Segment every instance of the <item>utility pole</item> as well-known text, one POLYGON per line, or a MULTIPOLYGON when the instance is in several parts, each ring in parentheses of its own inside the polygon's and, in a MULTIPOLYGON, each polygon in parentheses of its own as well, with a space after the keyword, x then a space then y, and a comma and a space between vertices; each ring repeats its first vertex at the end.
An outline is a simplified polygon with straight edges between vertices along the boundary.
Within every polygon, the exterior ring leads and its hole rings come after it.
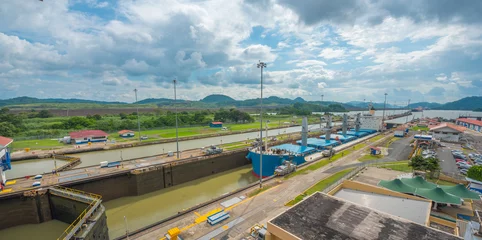
POLYGON ((406 124, 408 121, 408 115, 409 117, 408 113, 410 110, 410 106, 409 108, 410 103, 410 99, 409 98, 407 107, 407 111, 406 115, 407 113, 406 120, 406 124))
POLYGON ((262 188, 262 164, 263 148, 263 139, 262 135, 263 129, 263 117, 262 119, 263 111, 263 107, 262 103, 263 95, 263 69, 267 66, 266 63, 259 61, 259 62, 256 67, 261 69, 261 73, 260 92, 260 97, 261 95, 260 102, 260 145, 259 143, 260 151, 260 178, 259 180, 260 188, 262 188))
POLYGON ((382 121, 382 129, 384 126, 385 120, 385 116, 386 102, 387 93, 384 93, 385 97, 384 104, 383 114, 382 121))
POLYGON ((139 113, 139 108, 137 102, 137 89, 134 89, 135 94, 136 106, 137 119, 138 129, 138 138, 140 142, 141 140, 141 132, 140 128, 139 113))
POLYGON ((177 104, 176 106, 177 101, 176 88, 176 83, 177 83, 176 79, 173 80, 174 88, 174 96, 175 114, 176 132, 176 141, 177 155, 177 159, 181 158, 180 157, 179 150, 178 133, 178 117, 177 104))
POLYGON ((129 239, 128 235, 129 235, 128 231, 128 227, 127 220, 126 216, 124 216, 124 219, 126 231, 126 239, 129 239))

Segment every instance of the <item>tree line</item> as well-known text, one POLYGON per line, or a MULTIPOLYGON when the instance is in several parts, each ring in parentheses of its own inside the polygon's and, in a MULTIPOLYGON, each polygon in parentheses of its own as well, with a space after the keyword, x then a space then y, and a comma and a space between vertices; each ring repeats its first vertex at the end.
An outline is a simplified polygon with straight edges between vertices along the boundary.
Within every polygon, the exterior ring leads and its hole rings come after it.
POLYGON ((311 115, 312 112, 346 112, 347 110, 340 104, 330 104, 326 106, 322 106, 318 104, 308 103, 296 103, 292 105, 279 108, 277 110, 280 114, 287 115, 291 114, 292 115, 311 115))

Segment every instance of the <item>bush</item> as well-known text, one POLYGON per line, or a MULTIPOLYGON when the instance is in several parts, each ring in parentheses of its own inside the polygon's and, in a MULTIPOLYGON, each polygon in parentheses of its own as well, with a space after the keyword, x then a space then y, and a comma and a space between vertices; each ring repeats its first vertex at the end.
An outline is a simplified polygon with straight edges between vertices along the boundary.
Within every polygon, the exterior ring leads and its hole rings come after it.
POLYGON ((480 181, 482 181, 482 166, 472 166, 467 172, 467 177, 480 181))

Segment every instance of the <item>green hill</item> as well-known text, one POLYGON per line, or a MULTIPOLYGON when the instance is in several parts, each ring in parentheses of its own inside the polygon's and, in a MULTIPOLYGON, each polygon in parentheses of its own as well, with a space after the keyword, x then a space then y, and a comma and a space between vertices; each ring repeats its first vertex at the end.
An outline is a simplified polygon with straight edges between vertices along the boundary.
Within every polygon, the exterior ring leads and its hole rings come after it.
POLYGON ((10 99, 2 100, 0 100, 0 106, 15 105, 33 104, 46 103, 82 103, 101 104, 127 104, 123 102, 117 102, 97 101, 93 100, 75 99, 61 99, 55 98, 41 99, 23 96, 24 97, 18 97, 10 99))
POLYGON ((482 108, 482 97, 480 96, 473 96, 471 97, 467 97, 453 102, 449 102, 441 106, 436 108, 436 109, 443 110, 474 110, 480 108, 482 108))
POLYGON ((199 101, 209 103, 220 103, 235 102, 236 100, 228 96, 219 94, 215 94, 207 96, 206 97, 199 101))

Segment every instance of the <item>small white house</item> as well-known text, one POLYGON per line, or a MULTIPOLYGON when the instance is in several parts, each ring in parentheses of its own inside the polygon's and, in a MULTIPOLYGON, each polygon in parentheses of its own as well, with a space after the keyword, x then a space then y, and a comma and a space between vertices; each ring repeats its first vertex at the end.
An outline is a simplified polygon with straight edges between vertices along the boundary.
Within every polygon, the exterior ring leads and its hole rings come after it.
POLYGON ((465 128, 449 123, 442 123, 441 125, 435 126, 430 129, 430 131, 435 139, 440 139, 441 141, 450 142, 459 142, 460 135, 463 133, 465 128))
POLYGON ((135 132, 130 130, 122 130, 118 132, 120 137, 127 138, 133 137, 135 136, 135 132))

